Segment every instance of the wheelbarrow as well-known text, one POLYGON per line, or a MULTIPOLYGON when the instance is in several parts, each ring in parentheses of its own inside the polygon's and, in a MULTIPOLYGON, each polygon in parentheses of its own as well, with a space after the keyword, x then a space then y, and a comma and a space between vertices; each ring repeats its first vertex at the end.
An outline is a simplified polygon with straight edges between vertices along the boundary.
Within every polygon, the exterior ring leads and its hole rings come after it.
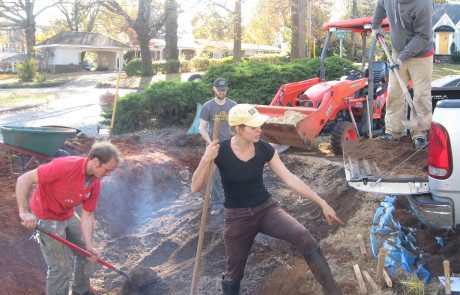
POLYGON ((76 135, 80 130, 73 128, 58 126, 26 127, 17 126, 0 126, 0 130, 3 137, 3 143, 0 143, 0 149, 6 150, 8 152, 17 156, 20 160, 21 172, 24 172, 29 167, 31 163, 39 163, 45 160, 49 160, 55 157, 69 155, 64 151, 59 149, 64 143, 68 139, 76 135), (30 157, 29 161, 25 164, 24 156, 30 157))

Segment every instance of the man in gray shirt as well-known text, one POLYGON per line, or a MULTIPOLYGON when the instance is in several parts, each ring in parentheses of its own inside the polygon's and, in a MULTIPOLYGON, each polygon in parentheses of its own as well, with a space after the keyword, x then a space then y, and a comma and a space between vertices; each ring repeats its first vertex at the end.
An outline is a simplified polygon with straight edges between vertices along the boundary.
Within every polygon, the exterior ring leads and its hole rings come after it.
MULTIPOLYGON (((216 78, 213 85, 213 90, 215 94, 214 98, 206 102, 203 106, 200 115, 200 125, 199 130, 202 137, 209 145, 212 141, 210 133, 212 133, 214 129, 214 118, 216 115, 220 115, 221 120, 218 137, 219 141, 225 140, 231 138, 232 134, 231 129, 228 123, 228 113, 231 108, 237 104, 236 102, 226 97, 228 86, 227 81, 223 78, 216 78), (209 125, 209 129, 207 129, 207 125, 209 125)), ((212 204, 211 215, 217 215, 221 213, 223 209, 224 195, 220 175, 217 170, 213 177, 211 197, 212 195, 212 204)))
MULTIPOLYGON (((431 82, 434 52, 432 23, 433 11, 433 5, 432 0, 378 0, 372 23, 372 36, 383 32, 381 28, 382 20, 387 16, 389 21, 391 42, 393 49, 394 64, 390 68, 397 67, 402 78, 406 84, 412 79, 414 94, 413 100, 416 112, 421 118, 423 122, 431 122, 432 109, 431 90, 431 82)), ((390 70, 388 93, 386 104, 385 127, 385 134, 380 137, 384 140, 398 140, 403 134, 404 128, 402 122, 404 118, 404 100, 402 92, 394 73, 390 70)), ((427 139, 427 130, 431 127, 426 125, 426 130, 413 132, 412 137, 416 148, 426 147, 427 139)))

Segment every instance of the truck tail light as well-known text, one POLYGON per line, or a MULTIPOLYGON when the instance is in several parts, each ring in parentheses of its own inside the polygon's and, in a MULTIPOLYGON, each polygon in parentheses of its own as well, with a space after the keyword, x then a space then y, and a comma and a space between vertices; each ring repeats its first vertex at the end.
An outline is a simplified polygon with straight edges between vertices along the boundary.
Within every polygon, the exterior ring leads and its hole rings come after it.
POLYGON ((429 142, 428 161, 428 168, 429 176, 436 179, 446 179, 450 177, 452 173, 453 167, 452 161, 451 146, 449 136, 445 128, 441 125, 432 121, 430 132, 429 142))

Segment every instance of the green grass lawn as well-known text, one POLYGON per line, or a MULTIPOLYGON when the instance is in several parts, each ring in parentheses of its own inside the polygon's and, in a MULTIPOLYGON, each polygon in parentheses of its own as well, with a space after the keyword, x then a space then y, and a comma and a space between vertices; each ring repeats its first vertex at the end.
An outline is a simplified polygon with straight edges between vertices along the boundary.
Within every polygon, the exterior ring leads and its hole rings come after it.
POLYGON ((0 93, 0 111, 2 111, 29 106, 34 106, 42 104, 47 102, 55 97, 53 93, 49 92, 35 93, 13 92, 4 93, 0 93))
POLYGON ((433 69, 433 74, 432 78, 433 80, 449 75, 460 75, 460 64, 453 65, 443 64, 434 64, 433 69))

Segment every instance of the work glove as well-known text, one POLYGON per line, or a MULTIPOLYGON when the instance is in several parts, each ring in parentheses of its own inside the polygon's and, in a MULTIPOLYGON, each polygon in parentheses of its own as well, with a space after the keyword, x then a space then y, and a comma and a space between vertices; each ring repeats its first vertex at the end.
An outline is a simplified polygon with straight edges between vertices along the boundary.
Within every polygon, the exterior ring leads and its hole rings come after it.
POLYGON ((383 37, 384 33, 384 30, 380 28, 378 29, 373 29, 372 32, 372 38, 375 38, 377 34, 381 34, 383 37))
POLYGON ((399 70, 402 66, 403 62, 402 64, 402 61, 398 58, 388 67, 393 70, 395 68, 397 68, 399 70))

